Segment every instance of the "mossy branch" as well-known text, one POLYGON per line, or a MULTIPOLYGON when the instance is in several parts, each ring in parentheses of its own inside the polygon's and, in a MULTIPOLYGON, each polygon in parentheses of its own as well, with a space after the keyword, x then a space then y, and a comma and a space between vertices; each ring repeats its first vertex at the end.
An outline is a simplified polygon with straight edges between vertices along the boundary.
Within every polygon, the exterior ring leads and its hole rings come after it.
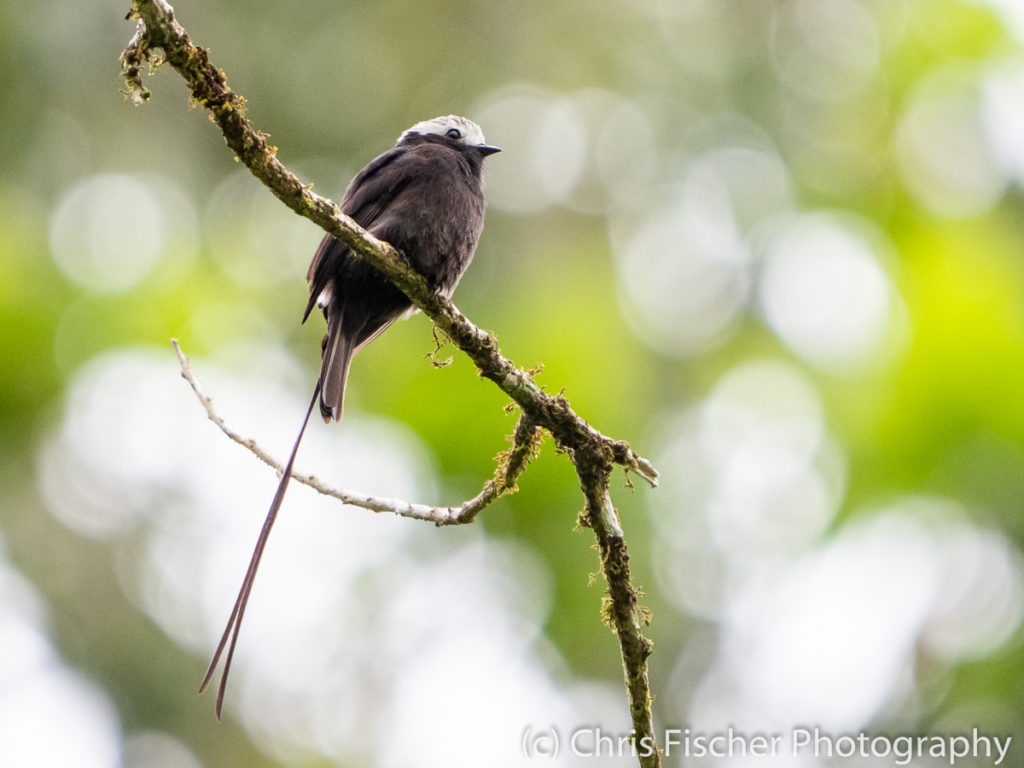
MULTIPOLYGON (((127 98, 138 105, 150 98, 140 73, 165 61, 185 79, 193 101, 207 109, 236 157, 286 205, 347 245, 351 251, 386 275, 477 366, 480 375, 494 382, 523 411, 509 452, 502 457, 496 474, 482 492, 500 494, 510 490, 535 448, 538 429, 546 430, 570 457, 578 476, 585 501, 584 522, 595 532, 610 602, 607 615, 619 640, 635 736, 639 743, 656 744, 646 662, 652 647, 641 631, 636 589, 631 584, 624 534, 609 491, 612 466, 621 465, 656 487, 658 474, 650 462, 632 450, 628 443, 605 436, 580 417, 563 396, 545 393, 527 372, 502 355, 495 336, 471 323, 449 300, 430 291, 425 280, 408 266, 399 251, 374 237, 341 212, 337 203, 314 193, 277 159, 276 150, 245 116, 245 100, 229 88, 224 73, 213 66, 206 50, 195 46, 165 0, 134 0, 129 17, 138 21, 137 29, 121 58, 127 98), (161 60, 153 51, 158 48, 164 53, 161 60)), ((638 758, 644 768, 661 765, 658 751, 638 758)), ((208 407, 210 419, 218 420, 208 407)))

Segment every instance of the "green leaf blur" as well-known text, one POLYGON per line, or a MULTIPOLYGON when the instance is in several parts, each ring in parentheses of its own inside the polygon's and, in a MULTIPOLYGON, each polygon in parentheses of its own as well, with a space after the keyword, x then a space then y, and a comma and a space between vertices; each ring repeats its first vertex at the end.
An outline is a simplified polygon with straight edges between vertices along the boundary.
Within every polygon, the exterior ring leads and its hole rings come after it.
MULTIPOLYGON (((660 728, 785 730, 789 717, 841 731, 1013 734, 1016 765, 1024 738, 1024 665, 1020 651, 1024 596, 1024 17, 1013 3, 893 0, 588 3, 228 3, 177 3, 178 18, 247 101, 250 116, 304 181, 338 200, 350 176, 414 122, 444 113, 466 113, 505 151, 488 160, 488 220, 476 258, 453 299, 476 324, 495 332, 504 352, 606 434, 629 442, 665 475, 657 491, 623 475, 612 482, 643 604, 653 609, 651 676, 660 728)), ((286 568, 261 574, 253 600, 265 594, 277 620, 242 627, 247 656, 229 687, 226 726, 215 725, 211 700, 194 696, 240 561, 256 534, 275 478, 211 428, 178 372, 168 339, 178 337, 224 417, 283 456, 319 370, 320 317, 301 325, 307 264, 321 236, 244 173, 170 67, 146 79, 153 100, 136 109, 119 96, 116 59, 134 30, 125 5, 60 2, 4 7, 0 140, 0 481, 0 646, 13 648, 0 668, 0 765, 68 765, 58 744, 27 755, 10 712, 52 712, 57 726, 81 714, 80 765, 407 765, 514 764, 525 728, 627 723, 617 644, 600 620, 602 586, 589 532, 575 529, 582 502, 575 476, 549 440, 512 495, 484 512, 470 530, 450 531, 321 503, 294 486, 284 507, 297 540, 324 547, 339 592, 313 611, 306 591, 270 603, 286 568), (276 663, 324 683, 314 699, 282 671, 276 663), (496 734, 483 755, 472 734, 496 734), (283 628, 266 644, 259 627, 283 628)), ((356 491, 409 486, 431 503, 455 504, 479 492, 516 421, 503 396, 448 344, 437 352, 429 323, 419 314, 390 330, 354 360, 344 423, 310 426, 316 440, 297 465, 356 491)))

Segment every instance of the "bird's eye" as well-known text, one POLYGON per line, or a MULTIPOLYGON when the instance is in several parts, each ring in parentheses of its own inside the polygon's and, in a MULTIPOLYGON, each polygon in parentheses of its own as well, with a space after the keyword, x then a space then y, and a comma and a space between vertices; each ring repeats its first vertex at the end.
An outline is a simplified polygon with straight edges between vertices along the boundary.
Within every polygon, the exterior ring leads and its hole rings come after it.
POLYGON ((462 134, 460 130, 456 128, 451 128, 447 130, 445 135, 450 139, 457 140, 462 138, 462 134))

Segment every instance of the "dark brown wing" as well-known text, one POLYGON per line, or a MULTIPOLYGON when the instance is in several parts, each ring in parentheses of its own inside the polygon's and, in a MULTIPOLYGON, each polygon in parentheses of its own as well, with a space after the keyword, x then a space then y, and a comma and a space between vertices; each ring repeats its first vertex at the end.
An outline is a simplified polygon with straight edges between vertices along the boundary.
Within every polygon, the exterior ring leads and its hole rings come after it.
MULTIPOLYGON (((381 215, 408 184, 408 175, 399 173, 381 174, 382 170, 393 164, 401 164, 408 147, 396 147, 375 158, 351 181, 341 203, 341 210, 362 227, 370 229, 381 215)), ((310 287, 310 298, 303 316, 304 323, 331 279, 344 275, 352 263, 358 263, 347 247, 327 233, 322 240, 312 260, 307 276, 310 287)))

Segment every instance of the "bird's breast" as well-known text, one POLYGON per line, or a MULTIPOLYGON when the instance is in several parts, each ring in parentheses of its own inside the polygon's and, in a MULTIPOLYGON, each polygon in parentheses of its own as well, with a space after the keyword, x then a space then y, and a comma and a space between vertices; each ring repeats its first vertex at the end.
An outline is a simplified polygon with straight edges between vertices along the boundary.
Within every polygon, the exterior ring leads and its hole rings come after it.
POLYGON ((472 258, 484 224, 484 199, 479 177, 467 172, 455 158, 439 158, 428 167, 418 169, 417 177, 410 182, 372 231, 404 252, 413 267, 427 278, 434 289, 449 296, 472 258))

